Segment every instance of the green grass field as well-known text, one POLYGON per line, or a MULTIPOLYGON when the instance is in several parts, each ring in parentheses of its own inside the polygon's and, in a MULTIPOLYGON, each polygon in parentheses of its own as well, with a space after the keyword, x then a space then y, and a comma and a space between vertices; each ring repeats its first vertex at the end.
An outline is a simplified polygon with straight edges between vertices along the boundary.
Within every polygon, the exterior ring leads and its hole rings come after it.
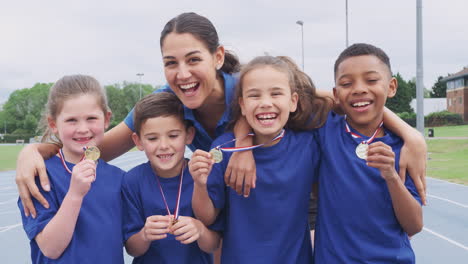
POLYGON ((468 137, 468 125, 465 125, 461 126, 455 126, 435 127, 428 127, 425 129, 426 135, 427 137, 428 129, 430 128, 434 129, 434 136, 437 137, 468 137))
POLYGON ((16 158, 18 154, 23 147, 23 145, 0 145, 0 171, 15 170, 16 164, 16 158))
POLYGON ((443 179, 459 183, 468 184, 468 140, 449 140, 435 139, 427 141, 428 147, 428 155, 427 176, 443 179))

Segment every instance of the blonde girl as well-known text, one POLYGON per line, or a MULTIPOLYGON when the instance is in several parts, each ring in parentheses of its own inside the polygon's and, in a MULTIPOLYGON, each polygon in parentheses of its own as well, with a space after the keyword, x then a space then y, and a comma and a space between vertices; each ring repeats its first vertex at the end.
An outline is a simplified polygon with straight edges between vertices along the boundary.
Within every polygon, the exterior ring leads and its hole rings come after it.
POLYGON ((50 91, 47 106, 47 128, 42 140, 55 142, 60 148, 59 153, 44 162, 50 182, 51 191, 47 192, 40 187, 40 191, 49 204, 49 208, 45 208, 33 199, 38 213, 35 217, 25 215, 22 203, 17 201, 21 212, 24 229, 30 241, 32 263, 123 263, 121 220, 122 216, 120 193, 120 187, 123 171, 100 160, 96 161, 84 157, 85 148, 99 145, 103 139, 104 133, 109 124, 111 113, 108 109, 105 91, 93 77, 81 75, 64 76, 54 84, 50 91))

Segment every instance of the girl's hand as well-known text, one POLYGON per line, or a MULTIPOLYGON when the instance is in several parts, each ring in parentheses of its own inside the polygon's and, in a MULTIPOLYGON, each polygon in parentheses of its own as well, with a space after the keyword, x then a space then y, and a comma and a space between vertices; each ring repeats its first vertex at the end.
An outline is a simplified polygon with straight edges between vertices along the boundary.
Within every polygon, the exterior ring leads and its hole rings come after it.
POLYGON ((210 174, 214 161, 211 156, 211 154, 202 150, 197 149, 193 154, 188 164, 189 164, 189 170, 195 183, 201 184, 202 185, 206 185, 208 176, 210 174))
POLYGON ((426 173, 427 151, 427 145, 424 139, 418 133, 418 137, 414 137, 414 141, 405 141, 405 142, 401 150, 399 163, 400 167, 399 175, 403 182, 405 178, 407 170, 412 179, 424 206, 426 203, 426 173))
POLYGON ((249 197, 251 188, 255 188, 256 178, 256 166, 252 151, 242 151, 233 153, 229 161, 229 163, 224 176, 226 184, 236 191, 239 195, 243 194, 245 197, 249 197))
POLYGON ((154 216, 149 216, 146 220, 145 225, 142 230, 143 240, 147 242, 163 239, 167 237, 167 233, 169 233, 169 229, 171 218, 170 216, 166 215, 167 216, 157 215, 152 215, 154 216))
POLYGON ((382 142, 376 142, 369 145, 366 162, 368 166, 376 168, 380 170, 382 176, 386 181, 393 180, 399 177, 395 169, 395 155, 391 147, 382 142))
POLYGON ((46 208, 50 208, 47 201, 41 193, 36 185, 35 178, 38 174, 42 188, 46 191, 50 191, 50 186, 43 157, 42 157, 35 144, 29 144, 22 149, 17 158, 16 175, 16 183, 24 210, 26 216, 32 215, 35 219, 36 211, 31 198, 31 195, 46 208))
POLYGON ((191 217, 179 216, 177 223, 170 227, 170 232, 175 236, 177 240, 183 244, 189 244, 199 239, 201 235, 203 228, 203 224, 198 220, 191 217))
POLYGON ((73 167, 70 185, 69 192, 76 197, 83 198, 87 193, 91 187, 91 183, 95 181, 96 173, 96 163, 91 160, 82 160, 77 164, 73 167))

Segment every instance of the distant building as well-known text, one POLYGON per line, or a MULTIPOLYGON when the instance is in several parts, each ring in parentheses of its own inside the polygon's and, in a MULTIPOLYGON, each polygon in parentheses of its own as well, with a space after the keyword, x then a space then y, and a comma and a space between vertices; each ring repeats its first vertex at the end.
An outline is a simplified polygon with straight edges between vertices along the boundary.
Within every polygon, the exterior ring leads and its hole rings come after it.
MULTIPOLYGON (((426 116, 431 113, 436 112, 447 110, 447 99, 445 98, 424 98, 423 104, 424 106, 424 116, 426 116)), ((417 101, 416 99, 412 99, 411 103, 410 101, 410 107, 411 105, 412 109, 417 109, 417 101)))
POLYGON ((448 111, 459 114, 461 115, 463 120, 466 122, 468 121, 468 67, 464 67, 463 70, 454 74, 450 74, 441 81, 446 82, 447 92, 447 107, 448 111))

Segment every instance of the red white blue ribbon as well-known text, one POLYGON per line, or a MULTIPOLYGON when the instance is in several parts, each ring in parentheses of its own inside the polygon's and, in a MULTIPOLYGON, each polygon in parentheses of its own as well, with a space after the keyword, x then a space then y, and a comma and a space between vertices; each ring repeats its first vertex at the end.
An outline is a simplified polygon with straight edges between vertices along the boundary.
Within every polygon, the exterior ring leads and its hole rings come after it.
MULTIPOLYGON (((177 198, 173 216, 174 216, 174 220, 178 220, 179 214, 180 202, 182 186, 184 170, 185 168, 186 161, 184 159, 182 169, 180 175, 180 180, 178 190, 177 198)), ((162 186, 159 179, 159 176, 156 175, 156 177, 160 191, 164 203, 167 211, 168 215, 171 216, 171 213, 166 199, 163 191, 162 186)))
MULTIPOLYGON (((225 148, 221 148, 221 146, 232 142, 237 140, 236 138, 217 146, 214 148, 226 152, 237 152, 251 150, 262 146, 279 140, 283 138, 285 133, 285 131, 283 128, 282 131, 274 138, 271 141, 256 145, 243 147, 237 147, 225 148)), ((250 133, 245 136, 253 136, 256 134, 252 133, 250 133)))
MULTIPOLYGON (((372 143, 378 133, 381 129, 383 125, 383 121, 381 121, 378 127, 371 137, 367 140, 362 141, 361 143, 365 144, 369 144, 372 143)), ((351 131, 347 122, 346 121, 346 116, 345 119, 345 128, 346 132, 351 134, 353 138, 362 138, 362 136, 351 131)))
MULTIPOLYGON (((63 153, 63 149, 60 149, 58 153, 61 160, 62 164, 68 173, 72 174, 72 170, 70 170, 66 164, 65 157, 63 153)), ((85 158, 84 154, 83 157, 79 160, 81 161, 85 158)), ((85 147, 84 149, 86 149, 85 147)))

